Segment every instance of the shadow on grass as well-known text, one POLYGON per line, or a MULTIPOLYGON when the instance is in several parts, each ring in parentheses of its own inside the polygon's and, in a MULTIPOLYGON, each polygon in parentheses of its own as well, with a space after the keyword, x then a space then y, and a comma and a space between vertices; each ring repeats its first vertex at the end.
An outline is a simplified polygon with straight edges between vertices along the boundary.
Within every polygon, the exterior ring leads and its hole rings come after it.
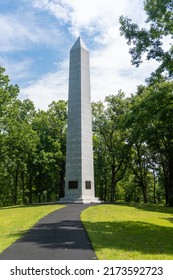
POLYGON ((168 207, 161 205, 147 204, 131 203, 112 203, 112 205, 123 206, 132 207, 137 209, 146 211, 157 212, 164 213, 173 214, 173 207, 168 207))
POLYGON ((56 203, 42 203, 38 204, 35 204, 21 205, 12 206, 0 207, 0 211, 3 210, 17 209, 20 208, 20 209, 23 208, 32 208, 37 207, 44 206, 59 205, 56 203))
POLYGON ((160 218, 168 221, 171 223, 173 223, 173 218, 160 218))
POLYGON ((20 230, 20 231, 13 233, 7 235, 7 239, 8 238, 14 237, 17 241, 20 237, 21 239, 24 235, 25 234, 26 234, 28 230, 20 230))
MULTIPOLYGON (((142 222, 134 222, 130 221, 126 222, 117 222, 98 222, 94 223, 88 222, 84 222, 84 225, 87 231, 93 246, 97 250, 104 248, 117 250, 132 251, 130 252, 137 251, 143 254, 164 254, 173 255, 173 228, 169 227, 163 227, 142 222)), ((35 225, 34 227, 24 234, 24 236, 17 241, 17 244, 24 243, 36 244, 40 247, 42 247, 53 250, 58 249, 71 249, 75 250, 80 249, 84 250, 88 248, 90 242, 86 238, 86 234, 80 221, 73 221, 65 220, 58 223, 43 223, 35 225)), ((20 237, 23 232, 19 231, 20 232, 11 235, 11 236, 20 237)))
POLYGON ((138 209, 144 210, 146 211, 157 212, 164 213, 173 214, 173 207, 167 207, 159 205, 149 205, 145 204, 147 205, 143 204, 136 204, 132 205, 132 206, 138 209))
POLYGON ((93 245, 96 250, 103 248, 118 250, 131 251, 137 251, 143 254, 164 254, 173 255, 173 228, 169 227, 165 227, 154 225, 149 223, 128 221, 122 222, 117 222, 98 222, 94 223, 88 222, 84 222, 84 225, 87 230, 93 245))
MULTIPOLYGON (((9 247, 0 254, 0 260, 7 260, 20 259, 24 260, 33 259, 71 259, 96 259, 95 253, 93 252, 91 243, 85 230, 81 222, 76 220, 74 221, 69 220, 65 220, 58 223, 43 223, 35 225, 34 227, 27 232, 10 247, 9 247), (65 253, 65 258, 62 257, 65 253), (87 258, 84 256, 87 255, 87 258)), ((18 238, 24 232, 20 231, 16 233, 9 236, 18 238)))
MULTIPOLYGON (((9 259, 75 259, 97 259, 93 251, 91 243, 80 219, 79 212, 89 206, 83 205, 71 205, 69 209, 63 207, 62 211, 58 210, 43 218, 33 227, 27 231, 24 235, 9 247, 0 254, 0 260, 9 259), (68 219, 65 218, 68 213, 68 219)), ((20 230, 8 236, 11 237, 17 238, 24 233, 20 230)))
POLYGON ((19 237, 22 235, 24 236, 18 240, 17 239, 17 243, 26 243, 24 242, 38 244, 39 246, 48 248, 53 249, 61 248, 76 249, 80 248, 83 249, 88 249, 88 237, 86 243, 84 239, 82 238, 87 236, 87 235, 85 231, 81 222, 82 221, 76 221, 64 220, 64 221, 57 223, 39 223, 37 224, 32 228, 26 232, 20 231, 14 234, 10 234, 9 236, 15 237, 19 237))

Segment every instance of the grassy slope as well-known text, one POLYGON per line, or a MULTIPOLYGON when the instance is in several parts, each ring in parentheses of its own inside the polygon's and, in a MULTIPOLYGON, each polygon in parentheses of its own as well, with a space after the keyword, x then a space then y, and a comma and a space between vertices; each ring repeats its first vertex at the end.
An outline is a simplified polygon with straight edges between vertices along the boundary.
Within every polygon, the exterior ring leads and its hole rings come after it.
POLYGON ((142 206, 138 205, 134 206, 116 205, 100 205, 91 207, 83 211, 81 215, 82 220, 86 228, 93 245, 95 251, 98 258, 103 260, 104 259, 112 260, 119 259, 129 260, 150 259, 156 260, 157 259, 169 259, 173 260, 173 209, 160 206, 161 207, 151 206, 142 206))
POLYGON ((4 250, 15 241, 19 238, 30 228, 39 220, 46 215, 50 213, 63 207, 65 206, 55 205, 42 205, 40 206, 26 206, 12 207, 8 207, 0 208, 0 253, 4 250))

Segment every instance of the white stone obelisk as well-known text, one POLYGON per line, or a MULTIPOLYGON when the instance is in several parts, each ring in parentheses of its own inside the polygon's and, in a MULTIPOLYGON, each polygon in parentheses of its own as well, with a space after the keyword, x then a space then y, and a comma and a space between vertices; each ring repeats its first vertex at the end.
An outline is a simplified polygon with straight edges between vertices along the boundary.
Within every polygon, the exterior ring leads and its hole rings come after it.
POLYGON ((92 130, 91 103, 90 88, 90 75, 89 52, 83 41, 82 42, 80 36, 71 49, 70 54, 69 86, 68 99, 68 120, 67 135, 66 158, 65 196, 61 201, 85 203, 100 202, 96 197, 95 199, 94 178, 93 155, 92 130))

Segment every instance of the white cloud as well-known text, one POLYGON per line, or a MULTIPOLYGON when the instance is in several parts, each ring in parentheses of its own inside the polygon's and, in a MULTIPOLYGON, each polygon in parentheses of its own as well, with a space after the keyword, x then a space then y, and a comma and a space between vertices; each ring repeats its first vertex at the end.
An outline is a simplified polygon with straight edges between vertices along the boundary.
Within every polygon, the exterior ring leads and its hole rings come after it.
POLYGON ((42 109, 46 110, 49 104, 53 101, 57 101, 61 99, 67 100, 68 86, 68 62, 66 61, 60 65, 60 69, 53 73, 49 73, 38 80, 33 81, 32 80, 30 85, 21 89, 20 95, 22 99, 24 99, 28 98, 33 101, 36 107, 42 109))
POLYGON ((12 14, 0 15, 0 31, 1 37, 0 52, 18 51, 27 49, 34 45, 41 44, 46 44, 50 46, 54 45, 58 45, 58 40, 63 38, 61 31, 57 27, 53 26, 49 27, 50 26, 45 26, 37 21, 33 15, 33 14, 25 12, 25 15, 19 14, 12 14))
MULTIPOLYGON (((56 46, 55 51, 61 50, 62 45, 64 49, 64 58, 60 57, 61 64, 57 66, 57 70, 48 73, 41 77, 35 77, 35 80, 30 80, 29 85, 22 86, 20 94, 21 98, 30 98, 35 104, 37 108, 46 109, 49 104, 54 100, 67 99, 68 85, 68 72, 69 46, 63 42, 65 37, 71 38, 69 34, 75 37, 80 34, 86 36, 94 47, 94 51, 89 45, 91 60, 91 78, 92 100, 104 99, 106 95, 117 93, 120 88, 128 94, 136 90, 136 86, 144 82, 156 65, 152 63, 144 63, 139 69, 132 66, 130 62, 131 58, 128 52, 128 47, 123 37, 120 37, 119 24, 119 19, 120 15, 128 16, 141 25, 144 25, 146 18, 143 8, 143 1, 139 0, 89 0, 85 1, 77 0, 25 0, 26 3, 32 3, 33 10, 25 11, 24 17, 19 13, 15 15, 5 15, 0 18, 0 30, 3 29, 1 33, 2 43, 0 46, 0 50, 14 50, 25 49, 31 44, 48 44, 49 47, 56 46), (37 13, 38 9, 44 12, 44 18, 52 16, 56 23, 47 26, 42 20, 42 13, 37 13)), ((12 69, 14 69, 14 76, 27 74, 30 77, 29 71, 32 67, 32 61, 26 59, 22 62, 18 63, 18 70, 15 71, 12 61, 12 69)))
MULTIPOLYGON (((137 85, 144 84, 146 78, 148 78, 153 68, 156 67, 156 62, 154 65, 148 62, 144 63, 140 68, 136 68, 131 65, 130 61, 131 57, 126 51, 126 43, 122 38, 118 41, 114 40, 111 45, 90 52, 91 78, 91 95, 92 101, 102 100, 103 101, 107 95, 113 94, 117 94, 118 90, 122 90, 128 95, 135 92, 137 85), (115 51, 117 49, 120 51, 115 51)), ((69 74, 68 65, 68 60, 65 60, 60 66, 56 72, 45 75, 41 79, 34 81, 32 81, 30 85, 26 87, 21 89, 21 94, 22 98, 28 98, 32 100, 37 108, 46 110, 49 104, 54 100, 64 99, 67 100, 68 94, 68 72, 69 74)))
POLYGON ((20 50, 21 48, 21 44, 24 38, 26 40, 30 37, 29 34, 28 30, 14 18, 10 16, 1 16, 0 19, 0 26, 1 38, 0 51, 2 52, 14 50, 20 50))
POLYGON ((121 89, 128 95, 135 92, 138 85, 145 83, 145 79, 149 77, 151 72, 158 66, 156 62, 149 62, 147 61, 142 64, 141 67, 137 68, 131 65, 131 57, 127 49, 125 39, 121 38, 117 41, 116 39, 112 40, 112 43, 100 49, 91 52, 91 80, 92 98, 94 101, 99 100, 104 100, 105 95, 115 94, 121 89))
POLYGON ((115 28, 118 24, 118 20, 121 14, 124 14, 125 16, 129 16, 138 22, 143 23, 146 18, 145 14, 143 10, 143 4, 141 0, 135 0, 131 1, 127 0, 90 0, 85 1, 77 0, 34 0, 33 4, 35 8, 39 8, 50 12, 51 13, 60 20, 64 21, 66 23, 68 22, 70 26, 69 30, 71 31, 74 36, 79 36, 80 32, 85 31, 93 34, 104 33, 110 28, 113 27, 115 28))
POLYGON ((33 2, 32 0, 33 6, 33 7, 49 11, 51 13, 56 17, 65 21, 65 22, 68 21, 68 13, 69 7, 65 5, 63 5, 58 1, 40 0, 34 0, 33 2))
MULTIPOLYGON (((128 52, 128 47, 124 38, 120 37, 119 26, 119 16, 122 14, 132 18, 142 25, 145 22, 146 16, 143 10, 143 5, 141 0, 132 0, 134 1, 124 0, 119 1, 111 0, 89 0, 85 1, 77 0, 33 0, 34 7, 47 11, 60 20, 62 25, 68 23, 69 30, 74 36, 78 36, 80 32, 84 32, 91 37, 96 46, 94 51, 90 49, 91 61, 91 78, 92 100, 104 100, 105 96, 111 94, 116 94, 120 88, 128 95, 136 90, 136 86, 144 82, 152 70, 154 64, 148 63, 144 63, 141 68, 136 68, 130 63, 131 58, 128 52)), ((68 68, 67 57, 65 61, 55 73, 49 73, 38 80, 33 82, 30 86, 21 90, 22 95, 33 100, 37 107, 45 109, 53 100, 63 99, 67 99, 68 85, 68 68)), ((67 55, 70 53, 67 48, 67 55)))
POLYGON ((31 71, 31 67, 33 67, 33 65, 34 61, 31 59, 26 57, 23 59, 19 61, 18 60, 8 59, 7 55, 2 57, 0 57, 0 65, 4 67, 6 70, 6 74, 12 79, 12 83, 14 79, 15 83, 23 79, 30 78, 32 73, 31 71))

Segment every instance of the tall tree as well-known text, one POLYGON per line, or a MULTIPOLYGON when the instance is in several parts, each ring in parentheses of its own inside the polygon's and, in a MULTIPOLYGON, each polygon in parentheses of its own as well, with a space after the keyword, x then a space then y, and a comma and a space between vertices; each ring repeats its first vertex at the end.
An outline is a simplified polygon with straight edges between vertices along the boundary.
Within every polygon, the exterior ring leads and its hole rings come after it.
POLYGON ((52 128, 54 131, 54 136, 56 140, 57 138, 60 146, 61 154, 61 155, 58 160, 59 172, 59 182, 58 186, 59 192, 58 196, 61 197, 59 198, 64 197, 65 179, 65 171, 66 151, 66 139, 67 119, 67 102, 63 100, 59 100, 58 102, 52 102, 49 106, 48 114, 52 120, 52 128))
POLYGON ((5 74, 5 70, 4 68, 0 66, 0 160, 4 153, 4 151, 1 151, 4 149, 4 145, 3 145, 6 134, 6 119, 8 116, 11 110, 11 108, 16 101, 19 91, 19 89, 17 85, 16 86, 10 85, 10 80, 8 76, 6 75, 5 74))
POLYGON ((92 104, 93 128, 93 138, 94 160, 94 169, 96 192, 96 196, 100 197, 101 200, 105 201, 110 200, 110 181, 111 173, 109 163, 109 155, 107 152, 107 148, 105 142, 104 140, 103 142, 103 137, 100 133, 100 129, 103 124, 103 123, 105 116, 105 106, 103 102, 99 101, 97 102, 93 102, 92 104))
POLYGON ((66 133, 67 111, 67 102, 60 100, 61 101, 51 103, 47 112, 41 110, 37 113, 35 118, 33 122, 33 129, 36 131, 39 138, 39 142, 37 148, 37 155, 35 158, 35 166, 36 174, 35 176, 36 194, 38 202, 40 202, 44 195, 46 200, 50 200, 52 196, 63 196, 64 187, 65 167, 65 159, 66 133))
POLYGON ((10 81, 9 77, 5 74, 5 69, 2 67, 0 67, 0 197, 1 203, 9 203, 7 202, 11 200, 12 193, 11 195, 11 178, 8 173, 7 166, 8 157, 7 154, 8 153, 7 138, 8 137, 7 128, 8 124, 7 119, 9 119, 9 114, 10 116, 11 109, 16 101, 19 91, 19 90, 18 86, 16 86, 10 85, 10 81))
MULTIPOLYGON (((131 143, 126 141, 127 137, 127 131, 122 128, 122 119, 125 113, 128 108, 128 99, 126 99, 124 94, 120 91, 117 95, 113 95, 106 97, 105 102, 105 107, 103 104, 103 110, 100 116, 96 116, 93 121, 94 131, 99 140, 103 142, 105 147, 105 154, 107 154, 107 159, 106 161, 109 167, 111 180, 110 185, 110 197, 111 201, 116 200, 116 188, 117 184, 124 176, 127 166, 128 162, 128 158, 131 145, 131 143)), ((102 157, 98 155, 97 158, 101 159, 102 157)), ((97 113, 101 111, 97 111, 97 113)), ((96 151, 99 152, 99 150, 96 151)))
POLYGON ((144 0, 144 9, 147 14, 146 28, 142 28, 140 29, 138 25, 132 22, 132 20, 121 15, 120 20, 121 28, 120 26, 121 35, 124 35, 127 40, 127 44, 131 46, 130 51, 129 51, 132 57, 132 64, 139 66, 142 62, 143 56, 146 52, 146 59, 149 60, 153 59, 159 62, 160 64, 156 71, 152 75, 151 80, 161 78, 164 74, 164 78, 169 79, 173 78, 173 47, 172 43, 173 35, 173 0, 144 0), (169 43, 169 49, 165 48, 164 46, 165 38, 169 43))
POLYGON ((28 174, 27 164, 28 160, 31 160, 32 156, 36 149, 36 145, 37 137, 36 133, 32 129, 31 124, 34 116, 35 110, 33 103, 29 100, 20 101, 17 97, 18 97, 19 90, 18 86, 14 86, 9 84, 10 81, 8 77, 4 75, 4 69, 0 67, 0 85, 1 83, 0 92, 0 126, 1 130, 0 133, 1 143, 0 147, 1 151, 0 160, 0 168, 1 172, 0 176, 1 184, 0 184, 3 189, 3 195, 4 199, 8 198, 8 202, 11 203, 16 204, 21 202, 25 203, 26 201, 27 178, 28 174))
POLYGON ((34 111, 34 106, 32 102, 28 100, 21 101, 17 99, 11 108, 6 119, 6 146, 7 152, 8 172, 12 175, 14 179, 13 188, 13 204, 17 204, 18 200, 18 188, 20 188, 22 192, 22 199, 24 204, 25 198, 25 192, 26 188, 25 177, 28 173, 27 166, 28 160, 31 160, 32 156, 36 150, 37 137, 36 133, 32 129, 31 123, 33 116, 34 111))
POLYGON ((162 82, 164 83, 159 83, 145 87, 140 87, 138 90, 138 94, 133 98, 131 110, 128 121, 130 120, 129 125, 132 131, 135 136, 134 141, 140 140, 146 145, 145 152, 150 151, 150 169, 155 169, 154 162, 156 166, 161 165, 163 172, 163 180, 165 189, 166 199, 167 204, 171 206, 173 205, 173 159, 173 116, 173 82, 162 82))

